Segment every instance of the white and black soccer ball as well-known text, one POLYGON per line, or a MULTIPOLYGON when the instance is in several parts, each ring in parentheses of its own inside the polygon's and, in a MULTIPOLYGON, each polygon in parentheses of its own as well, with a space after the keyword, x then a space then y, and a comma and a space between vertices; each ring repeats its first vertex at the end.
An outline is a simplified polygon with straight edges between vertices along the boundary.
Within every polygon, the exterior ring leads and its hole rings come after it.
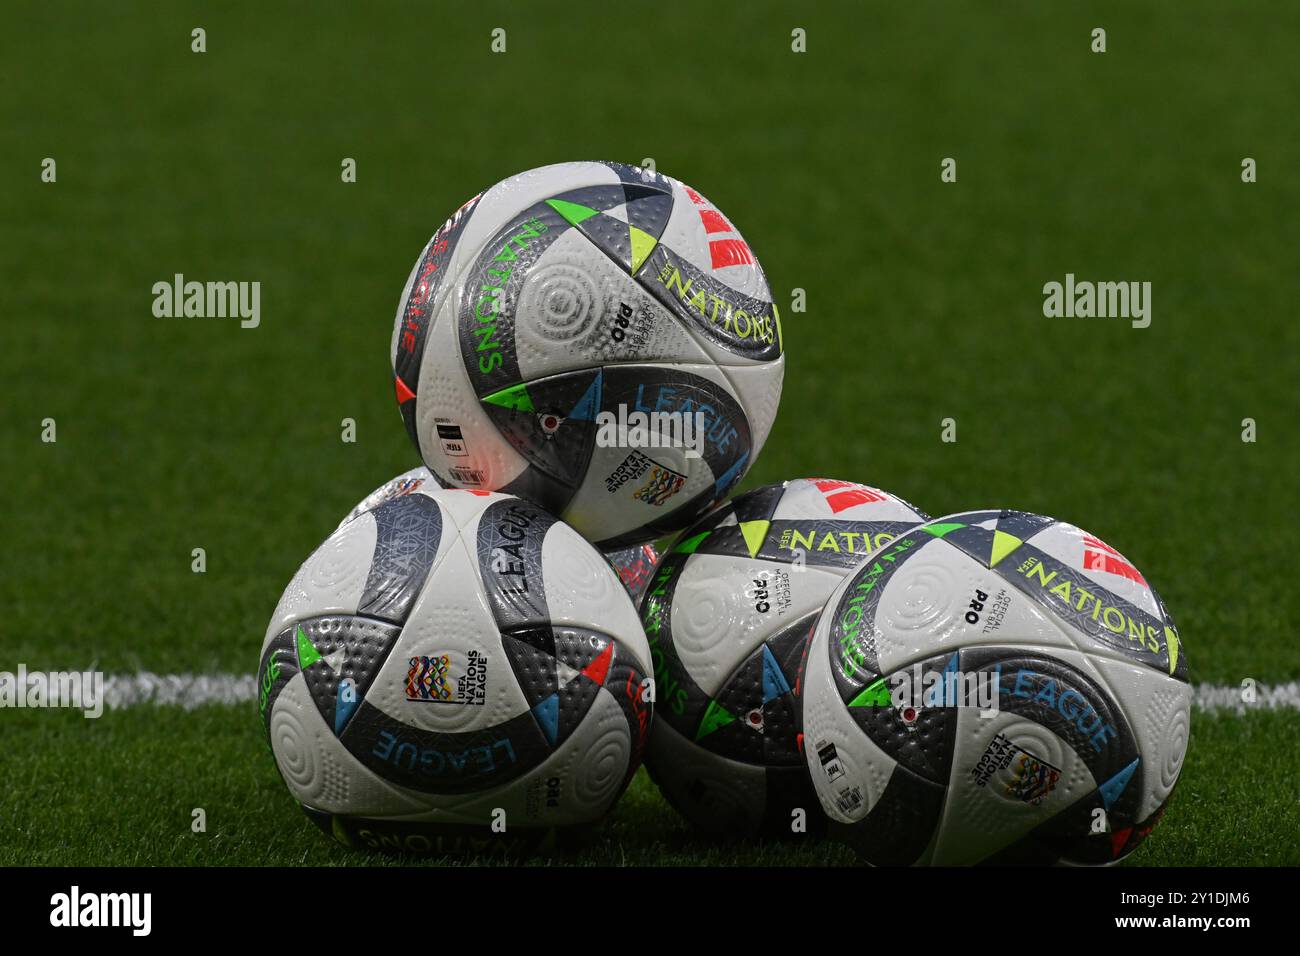
POLYGON ((598 820, 621 794, 640 762, 651 720, 650 653, 632 601, 613 569, 577 532, 531 503, 503 494, 440 489, 402 476, 374 505, 345 521, 301 567, 283 595, 266 632, 258 675, 259 707, 278 768, 292 795, 319 826, 350 846, 417 853, 527 846, 598 820))
POLYGON ((762 268, 735 225, 701 194, 671 177, 619 163, 571 162, 535 169, 510 178, 468 201, 431 237, 410 274, 399 303, 391 346, 396 396, 407 431, 429 468, 445 486, 511 492, 543 506, 605 549, 644 542, 680 529, 723 499, 755 460, 776 417, 784 366, 778 310, 762 268), (689 424, 705 426, 700 441, 676 427, 689 424))
POLYGON ((935 520, 885 545, 837 588, 815 628, 806 663, 801 701, 804 748, 812 780, 833 829, 873 864, 1108 864, 1130 854, 1158 822, 1177 781, 1188 744, 1191 693, 1187 657, 1169 612, 1143 575, 1115 549, 1074 525, 1026 512, 989 510, 956 514, 935 520))
POLYGON ((714 832, 790 834, 794 810, 803 809, 803 820, 815 830, 821 817, 816 797, 810 790, 795 726, 795 694, 800 664, 814 620, 835 588, 870 551, 927 520, 926 516, 901 499, 875 488, 839 480, 801 479, 767 486, 741 495, 684 532, 661 561, 640 607, 654 661, 658 718, 652 731, 648 765, 655 781, 672 804, 696 825, 714 832))

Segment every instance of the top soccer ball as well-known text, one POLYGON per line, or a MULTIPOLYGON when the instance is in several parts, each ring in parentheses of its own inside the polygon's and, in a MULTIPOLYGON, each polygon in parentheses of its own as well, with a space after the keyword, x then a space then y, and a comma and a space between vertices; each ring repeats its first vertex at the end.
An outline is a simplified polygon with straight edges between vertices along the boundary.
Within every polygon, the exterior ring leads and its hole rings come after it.
POLYGON ((574 162, 540 168, 509 178, 464 204, 433 236, 416 262, 399 303, 391 349, 397 400, 409 434, 434 475, 449 486, 516 493, 557 514, 592 541, 605 548, 653 539, 691 523, 741 480, 768 436, 778 405, 784 366, 779 318, 765 275, 745 240, 726 217, 697 191, 654 171, 614 163, 574 162))

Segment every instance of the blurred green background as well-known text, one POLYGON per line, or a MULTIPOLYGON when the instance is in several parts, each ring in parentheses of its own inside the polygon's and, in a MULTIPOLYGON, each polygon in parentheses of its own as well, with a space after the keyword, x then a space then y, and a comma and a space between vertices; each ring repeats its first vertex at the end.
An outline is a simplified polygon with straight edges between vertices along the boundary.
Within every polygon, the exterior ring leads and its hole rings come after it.
MULTIPOLYGON (((0 668, 252 672, 268 616, 297 566, 365 492, 417 462, 393 403, 387 353, 397 296, 422 244, 456 206, 493 182, 527 168, 569 159, 652 160, 707 194, 746 233, 781 303, 788 364, 781 414, 743 489, 812 472, 890 488, 933 514, 991 506, 1041 511, 1082 525, 1122 550, 1161 592, 1181 627, 1194 683, 1287 682, 1300 676, 1291 626, 1297 616, 1295 511, 1300 219, 1299 6, 1279 2, 885 3, 664 2, 651 5, 487 1, 392 4, 8 3, 0 42, 3 208, 0 238, 0 479, 9 496, 0 551, 0 668), (1118 319, 1044 319, 1042 286, 1070 272, 1080 279, 1151 281, 1153 324, 1141 331, 1118 319), (237 320, 154 318, 152 284, 186 278, 261 281, 261 327, 242 330, 237 320), (939 182, 944 157, 957 159, 957 183, 939 182), (1241 182, 1242 158, 1258 161, 1258 183, 1241 182), (1106 28, 1107 53, 1090 52, 1092 28, 1106 28), (941 419, 957 420, 957 443, 940 442, 941 419), (57 184, 40 182, 43 158, 57 160, 57 184), (190 572, 194 547, 207 550, 207 574, 190 572), (357 183, 340 182, 343 158, 356 158, 357 183), (340 442, 341 419, 356 419, 357 442, 340 442), (57 444, 40 442, 44 418, 57 420, 57 444), (206 29, 207 53, 190 52, 193 28, 206 29), (1257 420, 1258 442, 1242 443, 1242 419, 1257 420), (792 29, 807 31, 807 53, 791 52, 792 29), (789 311, 793 289, 806 289, 807 312, 789 311), (507 53, 490 52, 495 27, 506 29, 507 53)), ((75 862, 70 825, 40 807, 100 800, 77 766, 109 779, 130 762, 127 729, 176 725, 173 755, 222 799, 240 800, 253 774, 273 809, 240 817, 242 845, 264 846, 256 827, 292 828, 288 843, 341 862, 283 795, 250 710, 183 717, 156 710, 86 722, 0 713, 8 757, 48 768, 0 797, 0 828, 23 834, 8 859, 75 862), (213 720, 240 742, 229 759, 205 758, 213 720)), ((1184 789, 1206 798, 1216 819, 1254 820, 1217 850, 1200 815, 1175 810, 1134 862, 1298 862, 1296 714, 1196 721, 1184 789), (1245 752, 1275 764, 1276 811, 1261 815, 1236 788, 1245 752)), ((633 834, 640 805, 670 831, 678 824, 643 777, 614 817, 633 834)), ((147 826, 105 830, 95 861, 134 859, 147 826)))

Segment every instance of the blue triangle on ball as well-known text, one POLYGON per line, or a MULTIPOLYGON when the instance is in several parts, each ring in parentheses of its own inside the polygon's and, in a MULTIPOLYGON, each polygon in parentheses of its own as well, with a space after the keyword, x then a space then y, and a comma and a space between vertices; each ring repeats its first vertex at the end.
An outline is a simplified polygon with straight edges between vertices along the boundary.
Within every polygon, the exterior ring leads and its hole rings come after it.
POLYGON ((595 420, 601 396, 603 371, 599 369, 595 377, 584 394, 568 413, 567 418, 582 421, 591 421, 595 420))
POLYGON ((335 712, 335 735, 341 734, 348 721, 360 702, 360 693, 356 690, 355 683, 348 681, 341 680, 338 687, 335 712), (350 701, 345 695, 343 690, 347 687, 352 687, 352 692, 350 701))
POLYGON ((558 720, 559 708, 558 693, 553 693, 532 708, 536 720, 551 745, 555 745, 558 735, 558 720))
POLYGON ((790 692, 790 688, 785 676, 769 647, 765 644, 762 651, 763 677, 763 700, 765 704, 783 694, 790 692))
POLYGON ((1135 758, 1130 764, 1116 774, 1098 789, 1108 812, 1123 792, 1139 764, 1141 758, 1135 758))
POLYGON ((739 471, 743 469, 748 459, 748 453, 747 451, 739 457, 737 461, 724 472, 715 482, 715 496, 720 496, 726 492, 739 471))

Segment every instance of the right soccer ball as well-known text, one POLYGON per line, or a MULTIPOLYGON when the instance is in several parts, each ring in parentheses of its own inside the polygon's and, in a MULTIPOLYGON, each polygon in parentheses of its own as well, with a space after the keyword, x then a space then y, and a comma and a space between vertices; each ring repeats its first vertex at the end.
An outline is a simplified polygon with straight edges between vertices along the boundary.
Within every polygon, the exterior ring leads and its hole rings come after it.
POLYGON ((1191 693, 1187 660, 1168 610, 1140 572, 1115 549, 1077 527, 1023 511, 966 512, 934 520, 886 544, 838 587, 817 622, 804 671, 802 713, 804 753, 818 797, 835 831, 873 864, 1108 864, 1130 853, 1156 825, 1179 776, 1188 741, 1191 693))

